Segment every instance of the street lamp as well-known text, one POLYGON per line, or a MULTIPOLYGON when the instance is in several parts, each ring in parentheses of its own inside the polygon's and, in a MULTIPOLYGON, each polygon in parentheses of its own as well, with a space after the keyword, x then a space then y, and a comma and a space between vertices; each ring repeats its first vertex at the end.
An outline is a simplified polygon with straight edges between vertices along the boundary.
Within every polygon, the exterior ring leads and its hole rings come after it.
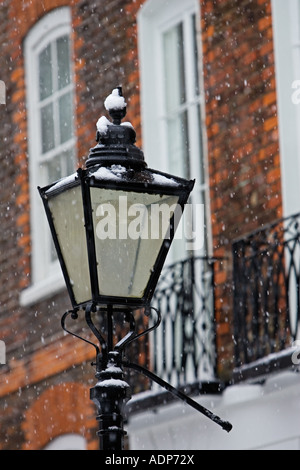
MULTIPOLYGON (((99 346, 92 343, 96 350, 96 375, 98 382, 91 390, 91 397, 98 407, 100 426, 100 449, 119 450, 123 448, 123 409, 130 396, 129 385, 124 381, 123 366, 130 367, 145 374, 181 398, 180 393, 150 372, 125 360, 124 349, 130 342, 158 327, 160 320, 160 313, 156 311, 156 324, 137 335, 134 312, 149 315, 151 299, 186 202, 195 182, 190 181, 148 168, 141 150, 135 146, 136 133, 130 123, 121 122, 126 114, 126 104, 120 86, 107 97, 104 104, 111 117, 112 122, 103 116, 97 122, 97 145, 91 149, 84 169, 80 168, 72 175, 39 189, 44 205, 58 257, 73 308, 62 316, 62 328, 75 336, 80 337, 65 327, 68 315, 77 320, 80 311, 84 311, 87 324, 98 340, 99 346), (122 312, 129 326, 127 334, 115 345, 113 332, 116 312, 122 312), (107 318, 107 335, 103 337, 93 320, 93 311, 107 318)), ((230 425, 220 420, 219 424, 226 428, 230 425)), ((208 412, 208 416, 214 419, 214 415, 208 412)))

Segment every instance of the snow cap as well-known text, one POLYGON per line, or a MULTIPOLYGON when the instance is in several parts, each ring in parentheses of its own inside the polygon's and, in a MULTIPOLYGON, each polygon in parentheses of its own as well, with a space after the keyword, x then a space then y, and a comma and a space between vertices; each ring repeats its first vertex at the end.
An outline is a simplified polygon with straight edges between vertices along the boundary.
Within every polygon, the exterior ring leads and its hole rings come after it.
POLYGON ((105 135, 107 133, 108 127, 112 123, 104 116, 103 116, 99 118, 96 125, 97 129, 97 130, 101 135, 105 135))
POLYGON ((116 87, 112 92, 106 99, 104 103, 104 105, 107 111, 109 111, 113 109, 122 109, 126 108, 127 105, 123 96, 122 97, 122 92, 121 87, 116 87))

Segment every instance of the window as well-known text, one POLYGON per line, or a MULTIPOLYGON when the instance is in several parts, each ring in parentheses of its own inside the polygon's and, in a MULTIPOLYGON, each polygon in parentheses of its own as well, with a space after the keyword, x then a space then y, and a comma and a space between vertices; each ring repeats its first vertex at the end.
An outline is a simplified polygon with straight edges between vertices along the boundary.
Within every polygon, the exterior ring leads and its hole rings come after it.
MULTIPOLYGON (((164 97, 164 102, 162 110, 161 121, 165 123, 167 140, 169 164, 172 169, 182 176, 190 179, 190 147, 191 141, 189 133, 189 119, 196 117, 196 126, 197 124, 198 116, 193 116, 194 111, 199 112, 199 93, 197 67, 197 53, 195 31, 195 15, 188 17, 188 23, 186 24, 187 32, 184 31, 184 20, 165 30, 162 35, 163 45, 163 53, 164 97), (185 40, 187 35, 192 35, 193 44, 191 44, 191 51, 194 55, 188 63, 188 51, 185 50, 185 40), (188 80, 190 76, 194 78, 194 83, 189 84, 188 80)), ((197 152, 199 156, 199 148, 197 152)))
POLYGON ((21 294, 21 303, 26 304, 31 302, 64 286, 60 269, 45 217, 37 187, 45 185, 73 172, 75 167, 74 111, 73 107, 74 89, 72 72, 71 22, 70 11, 68 7, 55 10, 44 17, 35 25, 26 38, 25 45, 26 78, 27 94, 30 186, 32 257, 32 286, 21 294))
MULTIPOLYGON (((272 0, 273 30, 275 53, 276 86, 277 94, 281 172, 283 203, 283 215, 287 217, 300 212, 300 136, 299 132, 300 122, 300 0, 290 0, 284 3, 279 0, 272 0)), ((296 325, 296 334, 299 327, 296 317, 298 297, 297 279, 292 277, 289 286, 289 308, 291 325, 296 325)), ((298 255, 297 249, 293 252, 284 254, 288 266, 292 258, 298 255)), ((290 232, 287 237, 290 238, 290 232)))
POLYGON ((287 3, 280 0, 272 0, 273 30, 274 34, 275 56, 276 82, 278 108, 281 164, 282 174, 282 185, 284 209, 284 215, 287 216, 294 214, 300 211, 300 140, 299 134, 300 118, 300 94, 299 90, 300 80, 300 0, 289 0, 287 3))
MULTIPOLYGON (((139 16, 139 43, 141 67, 143 127, 143 144, 147 160, 150 165, 170 173, 187 178, 196 179, 196 184, 192 196, 192 201, 195 208, 202 206, 204 220, 197 217, 193 222, 205 225, 207 233, 206 215, 208 211, 208 190, 202 133, 204 127, 202 123, 202 110, 204 102, 203 87, 200 86, 198 36, 200 20, 197 0, 188 0, 183 2, 179 0, 172 1, 172 9, 168 1, 148 0, 141 9, 139 16)), ((186 243, 178 238, 175 242, 171 254, 173 262, 186 257, 186 243)), ((207 244, 204 244, 197 254, 207 254, 207 244)), ((204 232, 204 227, 193 227, 193 231, 204 232)))
POLYGON ((209 214, 208 181, 205 148, 203 113, 204 107, 204 88, 201 83, 201 45, 199 40, 200 24, 199 0, 148 0, 143 5, 138 15, 139 53, 141 69, 141 93, 143 132, 143 146, 148 164, 163 171, 190 179, 196 179, 196 183, 189 202, 193 210, 192 215, 193 230, 197 238, 196 243, 188 242, 189 236, 185 237, 185 223, 178 227, 166 264, 175 263, 175 267, 169 269, 170 275, 161 280, 161 292, 171 291, 170 284, 180 276, 186 280, 186 284, 182 283, 186 297, 191 297, 188 316, 180 306, 175 288, 171 296, 163 295, 158 307, 164 318, 168 318, 163 329, 157 332, 154 343, 150 343, 150 354, 154 364, 163 364, 164 369, 158 373, 176 386, 198 378, 211 380, 214 375, 213 361, 206 360, 205 356, 214 358, 213 341, 206 340, 213 337, 213 330, 210 313, 213 308, 212 295, 204 299, 203 293, 212 292, 208 289, 211 270, 202 258, 197 266, 196 284, 189 282, 193 277, 191 270, 195 268, 195 263, 182 263, 188 269, 180 271, 180 262, 191 257, 209 255, 210 227, 207 222, 207 214, 209 214), (193 331, 190 342, 196 355, 188 354, 185 359, 182 348, 183 332, 193 331), (212 348, 207 356, 206 345, 208 341, 212 348), (198 238, 202 232, 203 243, 198 244, 198 238), (195 364, 195 357, 202 359, 195 364), (176 318, 173 325, 170 318, 176 318))

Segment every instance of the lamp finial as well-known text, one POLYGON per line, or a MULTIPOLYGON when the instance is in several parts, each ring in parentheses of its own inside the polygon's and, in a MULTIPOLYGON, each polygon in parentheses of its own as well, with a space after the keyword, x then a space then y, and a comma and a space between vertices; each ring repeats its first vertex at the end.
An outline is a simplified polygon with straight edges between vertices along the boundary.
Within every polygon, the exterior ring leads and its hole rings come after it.
POLYGON ((114 89, 113 89, 111 94, 107 97, 104 103, 104 105, 106 109, 109 113, 113 120, 113 124, 117 125, 121 125, 121 120, 125 117, 126 113, 126 107, 127 105, 123 96, 122 92, 122 88, 123 87, 119 86, 114 89))

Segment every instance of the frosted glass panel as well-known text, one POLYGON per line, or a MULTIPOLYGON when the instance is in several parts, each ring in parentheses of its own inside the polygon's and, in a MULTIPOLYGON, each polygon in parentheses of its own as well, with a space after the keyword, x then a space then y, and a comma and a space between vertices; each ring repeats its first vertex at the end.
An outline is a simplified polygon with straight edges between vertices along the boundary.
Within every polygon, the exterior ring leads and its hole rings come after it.
POLYGON ((99 288, 102 295, 138 298, 142 298, 146 288, 156 260, 169 228, 169 221, 177 207, 178 197, 129 192, 95 188, 91 188, 91 195, 95 235, 96 253, 98 265, 99 288), (161 221, 167 219, 167 223, 161 221))
POLYGON ((81 186, 78 186, 53 197, 49 201, 49 207, 52 213, 55 227, 58 239, 71 283, 77 304, 91 299, 91 291, 87 252, 82 199, 81 186))

